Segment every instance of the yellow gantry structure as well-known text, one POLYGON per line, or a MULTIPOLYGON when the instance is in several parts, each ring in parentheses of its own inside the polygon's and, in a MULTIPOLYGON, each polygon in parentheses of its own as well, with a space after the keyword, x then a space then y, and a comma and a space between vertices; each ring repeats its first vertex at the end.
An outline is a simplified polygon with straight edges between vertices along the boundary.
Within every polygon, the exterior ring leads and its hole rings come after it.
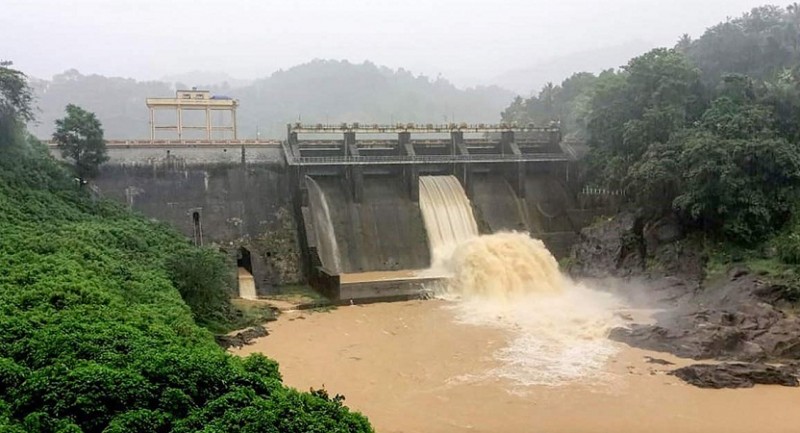
POLYGON ((211 140, 215 138, 238 140, 237 131, 236 110, 238 106, 238 101, 228 97, 211 95, 210 91, 193 89, 191 90, 177 90, 175 98, 147 98, 146 103, 149 110, 150 137, 151 141, 155 140, 157 131, 165 131, 177 134, 177 140, 183 140, 185 131, 205 131, 206 139, 211 140), (184 125, 184 114, 186 110, 205 111, 205 125, 184 125), (176 124, 156 125, 155 110, 168 110, 176 112, 176 124), (214 125, 211 120, 212 111, 218 112, 223 111, 230 113, 230 122, 222 125, 214 125))

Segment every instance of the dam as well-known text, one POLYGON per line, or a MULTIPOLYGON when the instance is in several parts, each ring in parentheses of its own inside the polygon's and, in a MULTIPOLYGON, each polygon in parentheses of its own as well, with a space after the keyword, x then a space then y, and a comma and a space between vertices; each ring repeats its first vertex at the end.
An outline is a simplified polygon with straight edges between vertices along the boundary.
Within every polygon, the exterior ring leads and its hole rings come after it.
POLYGON ((546 242, 551 249, 563 255, 577 236, 578 224, 573 223, 567 211, 576 207, 567 188, 571 159, 562 147, 559 127, 454 124, 434 125, 399 124, 395 125, 312 125, 292 124, 287 126, 287 139, 282 145, 292 184, 297 186, 293 200, 296 215, 302 218, 300 239, 310 282, 330 298, 342 302, 357 302, 414 297, 442 276, 436 272, 458 243, 480 235, 508 231, 526 232, 546 242))
POLYGON ((336 303, 354 303, 417 297, 442 276, 432 271, 456 239, 501 232, 525 232, 543 241, 556 257, 564 257, 584 226, 608 204, 586 199, 578 189, 574 158, 562 141, 559 126, 427 124, 364 125, 359 123, 330 125, 287 124, 286 140, 123 140, 107 142, 109 161, 93 184, 96 194, 117 200, 151 218, 171 224, 198 244, 214 245, 228 254, 240 277, 240 296, 252 299, 278 292, 283 285, 308 283, 336 303))

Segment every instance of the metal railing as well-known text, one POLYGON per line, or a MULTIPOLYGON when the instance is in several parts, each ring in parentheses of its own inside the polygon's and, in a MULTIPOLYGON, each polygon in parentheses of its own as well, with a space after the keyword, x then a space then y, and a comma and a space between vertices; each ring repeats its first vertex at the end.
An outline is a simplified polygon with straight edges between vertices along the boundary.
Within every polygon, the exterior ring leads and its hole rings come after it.
POLYGON ((409 164, 432 164, 470 162, 492 163, 513 162, 547 162, 570 161, 568 155, 557 153, 526 154, 518 155, 439 155, 393 156, 332 156, 310 157, 294 156, 287 153, 287 161, 289 165, 386 165, 409 164))
POLYGON ((479 123, 477 124, 459 123, 433 124, 398 123, 394 124, 369 124, 357 123, 323 124, 312 124, 292 123, 287 125, 288 133, 342 133, 346 132, 367 133, 401 133, 405 132, 414 133, 442 133, 459 132, 476 133, 509 132, 513 131, 524 132, 550 132, 557 133, 561 131, 558 124, 544 125, 492 124, 479 123))
MULTIPOLYGON (((210 140, 204 139, 195 139, 171 140, 167 139, 145 140, 120 140, 110 139, 106 141, 106 145, 110 147, 142 147, 175 146, 198 147, 206 146, 210 147, 251 145, 260 146, 279 146, 282 142, 278 140, 244 139, 214 139, 210 140)), ((43 140, 49 147, 56 147, 58 144, 51 140, 43 140)))

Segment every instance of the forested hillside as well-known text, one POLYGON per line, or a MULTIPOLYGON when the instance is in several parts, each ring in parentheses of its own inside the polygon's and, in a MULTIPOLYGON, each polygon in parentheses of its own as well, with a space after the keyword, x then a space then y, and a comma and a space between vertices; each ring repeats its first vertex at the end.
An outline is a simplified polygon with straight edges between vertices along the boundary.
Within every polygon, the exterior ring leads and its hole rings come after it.
POLYGON ((372 432, 366 419, 342 406, 341 397, 329 398, 325 391, 302 393, 283 386, 276 363, 258 354, 244 359, 228 355, 196 321, 209 318, 228 302, 224 292, 212 296, 202 291, 211 286, 223 291, 226 266, 216 251, 195 248, 173 230, 132 214, 118 205, 93 198, 65 167, 53 160, 44 147, 26 134, 21 123, 31 117, 24 76, 3 64, 0 68, 0 307, 0 431, 14 433, 142 432, 372 432))
MULTIPOLYGON (((443 79, 432 79, 402 70, 393 70, 370 63, 354 64, 344 61, 318 60, 282 71, 243 87, 212 86, 211 91, 240 99, 239 113, 240 135, 254 138, 258 132, 261 137, 284 138, 286 123, 300 121, 311 123, 342 122, 383 123, 400 122, 442 123, 454 119, 459 122, 494 122, 513 96, 511 92, 495 87, 481 87, 462 90, 443 79)), ((83 75, 73 70, 55 76, 51 81, 37 80, 33 83, 39 109, 39 123, 30 127, 37 137, 48 137, 52 132, 53 121, 63 115, 64 107, 71 102, 96 113, 105 126, 107 138, 149 138, 148 115, 144 99, 149 96, 173 97, 174 92, 170 84, 159 82, 139 82, 131 79, 111 78, 95 75, 83 75)), ((205 83, 182 83, 181 87, 201 86, 205 83)))
POLYGON ((792 226, 775 238, 771 236, 799 217, 795 210, 800 179, 800 4, 784 8, 769 6, 756 8, 742 16, 714 26, 695 41, 684 35, 674 48, 657 49, 631 60, 626 66, 597 75, 577 73, 559 85, 547 85, 538 95, 526 100, 519 98, 503 113, 504 120, 524 123, 560 121, 570 136, 584 141, 590 146, 586 183, 625 191, 630 202, 653 217, 674 211, 688 229, 696 229, 712 239, 753 247, 771 239, 773 248, 788 263, 797 263, 800 244, 792 226))

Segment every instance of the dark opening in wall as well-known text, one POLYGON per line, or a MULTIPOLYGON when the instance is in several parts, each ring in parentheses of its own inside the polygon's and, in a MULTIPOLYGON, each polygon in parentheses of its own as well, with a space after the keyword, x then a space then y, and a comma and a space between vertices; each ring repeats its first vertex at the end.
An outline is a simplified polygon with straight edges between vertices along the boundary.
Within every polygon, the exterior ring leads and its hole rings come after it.
POLYGON ((195 245, 199 246, 203 246, 203 238, 202 227, 200 218, 200 214, 197 210, 192 213, 193 229, 193 238, 195 245))
POLYGON ((252 266, 251 255, 250 251, 246 248, 240 246, 237 256, 237 267, 246 269, 251 275, 253 272, 252 266))

